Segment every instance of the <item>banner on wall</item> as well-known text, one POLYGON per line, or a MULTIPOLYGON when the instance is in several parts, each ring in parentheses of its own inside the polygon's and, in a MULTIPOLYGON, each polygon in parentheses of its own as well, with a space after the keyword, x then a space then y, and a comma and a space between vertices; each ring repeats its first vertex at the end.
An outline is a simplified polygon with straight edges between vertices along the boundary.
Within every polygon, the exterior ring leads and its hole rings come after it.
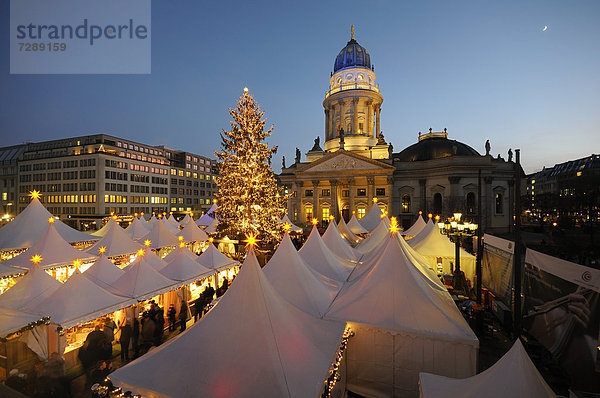
POLYGON ((600 270, 590 268, 528 249, 526 255, 524 277, 523 326, 527 332, 547 348, 571 379, 573 389, 592 392, 600 392, 600 343, 599 339, 600 321, 600 270))
POLYGON ((508 308, 512 308, 512 275, 514 259, 514 242, 499 238, 493 235, 485 234, 484 239, 482 262, 482 284, 496 296, 496 299, 504 303, 508 308))

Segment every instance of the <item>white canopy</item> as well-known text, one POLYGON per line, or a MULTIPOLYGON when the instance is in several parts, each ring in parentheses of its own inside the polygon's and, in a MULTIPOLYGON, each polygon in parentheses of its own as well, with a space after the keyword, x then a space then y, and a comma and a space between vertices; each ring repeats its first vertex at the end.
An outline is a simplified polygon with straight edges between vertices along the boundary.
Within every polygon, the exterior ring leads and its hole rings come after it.
POLYGON ((184 225, 191 221, 193 221, 192 216, 191 218, 190 213, 186 213, 183 219, 180 221, 180 225, 184 225))
POLYGON ((106 234, 113 225, 118 224, 114 218, 110 217, 106 224, 99 229, 99 230, 92 232, 91 231, 91 235, 98 237, 102 237, 106 235, 106 234))
POLYGON ((433 369, 437 372, 454 377, 468 377, 476 372, 478 340, 467 324, 447 291, 432 288, 430 281, 415 267, 400 246, 400 242, 395 235, 390 234, 383 252, 371 266, 357 278, 348 280, 326 313, 325 318, 349 321, 356 334, 350 341, 347 357, 347 389, 364 396, 414 396, 418 391, 418 371, 433 369))
MULTIPOLYGON (((412 239, 407 242, 419 253, 427 258, 433 267, 437 266, 438 257, 442 259, 442 265, 444 273, 451 273, 451 267, 450 263, 455 263, 455 244, 450 241, 446 236, 442 235, 438 228, 436 226, 430 230, 428 234, 415 244, 412 244, 412 239)), ((460 267, 466 277, 472 279, 475 273, 475 257, 460 247, 460 267)))
POLYGON ((330 222, 328 227, 323 235, 322 239, 330 250, 338 256, 344 259, 351 261, 356 261, 360 258, 360 253, 357 253, 340 234, 334 221, 330 222))
POLYGON ((24 277, 2 294, 0 296, 0 307, 8 308, 16 310, 21 310, 28 307, 34 307, 46 298, 62 285, 60 282, 51 276, 38 265, 34 265, 27 273, 24 277))
POLYGON ((203 226, 205 227, 210 225, 215 218, 215 214, 213 214, 216 209, 218 208, 217 204, 213 204, 206 214, 202 215, 197 221, 196 219, 196 224, 199 226, 203 226))
POLYGON ((101 239, 93 245, 86 249, 85 252, 94 254, 98 254, 101 247, 105 247, 106 251, 103 255, 114 257, 134 253, 141 248, 140 244, 133 241, 116 221, 109 228, 101 239))
POLYGON ((428 236, 428 235, 433 229, 437 229, 438 228, 436 224, 431 220, 433 219, 429 219, 427 223, 425 225, 421 230, 420 232, 415 235, 410 239, 409 240, 411 246, 414 246, 428 236))
POLYGON ((280 295, 298 308, 314 316, 321 317, 341 287, 342 283, 320 274, 309 267, 299 255, 286 232, 279 247, 264 268, 265 275, 280 295))
POLYGON ((238 262, 230 258, 218 251, 218 249, 211 242, 207 249, 198 257, 196 261, 205 267, 219 271, 230 268, 234 266, 238 265, 238 262))
POLYGON ((342 218, 341 216, 340 221, 337 225, 338 229, 340 233, 347 241, 353 245, 357 244, 360 240, 361 239, 357 236, 350 230, 345 222, 343 216, 342 218))
POLYGON ((382 218, 386 217, 381 210, 377 203, 373 203, 370 208, 366 215, 359 220, 359 222, 366 230, 371 231, 375 229, 379 224, 382 218))
POLYGON ((137 240, 146 235, 151 229, 150 225, 145 220, 134 217, 130 225, 125 229, 125 233, 133 240, 137 240))
POLYGON ((420 373, 420 397, 425 398, 452 397, 477 398, 482 397, 493 398, 516 397, 540 398, 545 397, 557 397, 550 387, 549 387, 532 362, 518 338, 510 350, 492 366, 481 373, 471 377, 462 379, 455 379, 428 373, 420 373))
POLYGON ((332 279, 342 282, 346 280, 353 269, 353 263, 342 259, 338 257, 330 250, 322 239, 316 227, 314 226, 307 240, 302 247, 299 252, 300 257, 305 261, 307 265, 317 272, 332 279))
POLYGON ((373 230, 369 236, 362 241, 360 243, 355 249, 358 252, 362 254, 366 254, 372 251, 376 248, 381 245, 381 244, 389 234, 390 221, 387 217, 380 220, 379 225, 373 230))
POLYGON ((168 214, 170 215, 167 217, 165 217, 165 220, 174 227, 178 229, 179 229, 180 225, 180 224, 175 218, 172 214, 168 214))
MULTIPOLYGON (((48 219, 53 216, 43 205, 37 198, 33 198, 27 207, 10 222, 0 229, 0 250, 30 247, 43 236, 47 226, 48 219)), ((86 233, 73 229, 59 220, 56 220, 55 227, 62 238, 68 242, 80 242, 97 240, 98 238, 86 233)))
POLYGON ((159 248, 172 246, 176 246, 179 242, 177 236, 172 232, 168 228, 164 221, 157 221, 149 232, 139 240, 143 242, 149 239, 151 243, 149 247, 152 248, 159 248))
POLYGON ((166 229, 167 230, 173 234, 176 235, 179 233, 180 229, 179 230, 179 225, 175 226, 172 222, 169 221, 167 217, 163 217, 158 220, 154 227, 159 223, 164 225, 166 229))
POLYGON ((356 214, 353 214, 347 225, 351 232, 355 234, 366 234, 370 232, 364 228, 357 219, 355 215, 356 214))
POLYGON ((155 214, 152 214, 151 218, 147 221, 147 223, 150 227, 151 230, 158 221, 158 220, 155 214))
POLYGON ((167 265, 159 271, 164 276, 172 280, 189 283, 208 276, 215 273, 215 270, 206 268, 189 257, 185 252, 186 248, 177 248, 173 251, 175 255, 167 265))
POLYGON ((214 218, 209 225, 205 228, 205 232, 208 233, 216 233, 219 222, 216 218, 214 218))
POLYGON ((160 273, 155 269, 143 258, 145 256, 139 256, 136 260, 127 267, 124 274, 112 284, 110 291, 115 294, 126 297, 134 298, 141 301, 169 291, 175 289, 175 281, 171 280, 160 273))
POLYGON ((419 214, 416 221, 415 222, 410 228, 405 231, 404 231, 403 235, 410 237, 416 236, 425 226, 426 224, 421 215, 419 214))
POLYGON ((57 231, 54 223, 46 223, 46 231, 37 242, 34 243, 29 249, 10 259, 3 261, 1 264, 26 269, 30 269, 33 264, 29 261, 33 255, 38 254, 43 258, 42 263, 44 268, 52 268, 54 267, 68 265, 77 259, 82 260, 92 260, 98 257, 96 255, 79 250, 67 243, 57 231))
POLYGON ((198 227, 194 221, 190 217, 187 223, 181 223, 185 227, 179 233, 178 235, 183 237, 185 242, 203 242, 209 239, 208 235, 203 230, 198 227))
POLYGON ((156 255, 151 249, 145 248, 143 256, 136 255, 136 258, 122 270, 126 271, 132 266, 138 262, 142 261, 142 260, 149 264, 153 268, 158 271, 167 265, 165 261, 156 255))
POLYGON ((124 274, 124 271, 113 263, 105 256, 100 256, 93 265, 84 272, 83 275, 101 287, 108 289, 118 278, 124 274))
POLYGON ((248 255, 240 272, 217 306, 184 333, 169 342, 149 352, 135 361, 113 372, 110 377, 115 384, 148 397, 196 397, 200 394, 205 397, 226 398, 262 397, 267 398, 296 397, 317 397, 320 393, 342 336, 344 324, 315 318, 297 309, 282 299, 263 274, 252 251, 248 255))
POLYGON ((128 300, 124 298, 113 294, 99 286, 86 277, 77 269, 65 283, 43 301, 34 307, 27 308, 31 312, 50 316, 52 322, 61 325, 64 329, 69 328, 77 324, 89 321, 123 308, 127 307, 136 303, 135 300, 128 300))
POLYGON ((18 310, 0 307, 0 338, 4 337, 10 334, 18 331, 27 326, 40 320, 42 317, 38 315, 25 312, 18 310))
POLYGON ((19 268, 3 264, 4 263, 0 262, 0 278, 4 278, 17 275, 22 273, 25 271, 21 268, 19 268))
POLYGON ((293 224, 286 213, 282 219, 281 219, 280 223, 285 224, 289 224, 291 227, 290 231, 295 232, 302 232, 303 230, 303 229, 297 226, 294 223, 293 224))
MULTIPOLYGON (((182 248, 176 248, 163 258, 162 257, 162 261, 166 264, 165 265, 171 262, 174 258, 178 256, 180 251, 182 251, 186 256, 195 261, 198 259, 198 256, 186 247, 182 248)), ((159 270, 161 270, 155 267, 154 267, 155 269, 159 270)))

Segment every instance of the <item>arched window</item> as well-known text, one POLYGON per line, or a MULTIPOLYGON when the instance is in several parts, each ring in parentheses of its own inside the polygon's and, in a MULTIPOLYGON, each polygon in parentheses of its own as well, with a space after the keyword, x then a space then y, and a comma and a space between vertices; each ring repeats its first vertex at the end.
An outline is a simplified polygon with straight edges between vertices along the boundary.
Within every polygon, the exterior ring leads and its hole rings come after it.
POLYGON ((496 193, 495 198, 495 213, 498 214, 503 214, 503 195, 500 193, 496 193))
POLYGON ((405 213, 410 213, 411 211, 411 199, 410 195, 406 194, 405 193, 402 197, 402 212, 405 213))
POLYGON ((311 222, 313 217, 313 208, 312 204, 310 204, 305 206, 305 210, 306 218, 307 222, 311 222))
POLYGON ((475 212, 475 195, 473 192, 469 192, 466 196, 466 209, 467 213, 471 213, 471 214, 475 212))
POLYGON ((442 196, 440 193, 436 193, 433 197, 433 213, 438 214, 442 214, 442 196))

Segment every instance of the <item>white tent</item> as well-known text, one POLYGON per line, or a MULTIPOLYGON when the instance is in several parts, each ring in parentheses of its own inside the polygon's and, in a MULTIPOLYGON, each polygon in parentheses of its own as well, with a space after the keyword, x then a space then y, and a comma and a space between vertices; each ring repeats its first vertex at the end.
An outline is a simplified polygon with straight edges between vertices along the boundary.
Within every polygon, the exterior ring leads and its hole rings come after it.
POLYGON ((91 231, 91 235, 95 236, 100 238, 106 235, 106 234, 110 229, 113 225, 118 224, 114 218, 110 217, 106 224, 99 229, 99 230, 92 232, 91 231))
POLYGON ((50 268, 68 265, 77 259, 85 261, 97 258, 96 255, 79 250, 67 243, 57 231, 54 223, 47 223, 45 232, 38 241, 33 244, 29 249, 12 258, 1 262, 4 265, 26 269, 31 268, 32 264, 30 261, 31 257, 36 254, 40 255, 43 259, 42 263, 44 268, 50 268))
POLYGON ((356 235, 350 230, 345 222, 343 216, 342 218, 341 216, 340 221, 337 225, 338 229, 340 233, 350 244, 355 245, 359 242, 361 238, 356 235))
POLYGON ((448 292, 433 288, 403 251, 396 236, 390 234, 382 254, 361 277, 347 281, 324 317, 348 321, 355 334, 349 344, 347 356, 347 388, 356 393, 368 396, 415 396, 418 392, 418 373, 423 370, 454 377, 466 377, 474 375, 476 371, 478 340, 458 310, 448 292))
POLYGON ((520 340, 516 340, 511 349, 491 367, 481 373, 471 377, 462 379, 455 379, 428 373, 420 373, 420 397, 424 398, 453 397, 476 398, 482 397, 493 398, 518 397, 537 398, 552 398, 556 396, 535 367, 521 343, 520 340))
POLYGON ((426 224, 421 215, 419 214, 416 221, 415 222, 410 228, 403 232, 403 236, 404 235, 409 238, 415 236, 424 228, 426 224))
POLYGON ((101 247, 105 247, 106 251, 104 255, 112 257, 120 256, 134 253, 142 247, 139 243, 134 242, 126 233, 118 223, 114 222, 109 228, 101 239, 84 251, 88 253, 98 254, 101 247))
POLYGON ((168 231, 175 235, 179 234, 180 228, 179 230, 179 225, 175 226, 172 222, 169 221, 167 217, 163 217, 158 220, 154 227, 158 224, 163 224, 168 231))
POLYGON ((321 317, 324 313, 341 287, 342 283, 320 274, 309 267, 299 255, 286 232, 273 256, 266 265, 264 269, 265 276, 282 297, 298 308, 314 316, 321 317))
POLYGON ((177 237, 173 232, 169 230, 165 222, 163 221, 157 221, 149 232, 139 240, 144 243, 146 240, 150 240, 149 248, 160 248, 165 247, 174 246, 178 245, 179 241, 177 237))
POLYGON ((132 239, 137 240, 144 236, 151 230, 150 226, 145 220, 134 217, 130 225, 125 229, 125 233, 132 239))
POLYGON ((203 226, 205 227, 210 225, 215 218, 215 214, 213 214, 216 209, 218 208, 217 204, 213 204, 206 214, 202 215, 197 221, 196 219, 196 224, 199 226, 203 226))
MULTIPOLYGON (((184 248, 176 248, 169 253, 169 254, 162 258, 162 260, 165 264, 165 265, 171 262, 174 258, 178 256, 180 251, 182 251, 186 256, 195 261, 198 259, 198 256, 186 247, 184 248)), ((155 267, 154 268, 158 270, 160 270, 155 267)))
POLYGON ((180 225, 184 225, 191 221, 193 222, 193 218, 190 215, 190 213, 186 213, 184 217, 180 222, 180 225))
POLYGON ((66 329, 81 323, 89 321, 123 308, 127 307, 136 303, 136 300, 129 300, 113 294, 99 286, 86 277, 77 269, 66 282, 45 299, 45 300, 33 307, 28 307, 27 310, 34 313, 50 316, 52 323, 58 324, 66 329))
POLYGON ((382 218, 386 217, 381 210, 377 203, 373 203, 370 208, 366 215, 359 220, 359 222, 366 230, 371 231, 375 229, 379 224, 382 218))
POLYGON ((291 227, 290 231, 295 232, 303 232, 303 229, 292 223, 287 214, 285 214, 283 218, 280 221, 280 223, 285 224, 289 224, 291 227))
POLYGON ((202 265, 207 268, 214 269, 220 271, 239 265, 237 261, 230 258, 218 251, 218 250, 211 242, 206 250, 198 257, 196 261, 202 265))
POLYGON ((0 339, 12 333, 17 332, 23 328, 33 323, 40 321, 42 317, 38 315, 12 309, 0 307, 0 339))
POLYGON ((25 271, 21 268, 14 267, 12 266, 6 265, 0 262, 0 278, 4 278, 14 276, 16 276, 23 273, 25 271))
POLYGON ((185 242, 203 242, 208 240, 209 238, 207 234, 195 224, 195 222, 190 218, 188 222, 184 224, 182 221, 182 224, 184 228, 180 231, 178 235, 183 237, 185 242))
POLYGON ((219 222, 216 218, 214 218, 209 225, 205 228, 205 232, 208 233, 213 234, 211 233, 216 233, 219 222))
POLYGON ((109 288, 118 278, 124 274, 124 271, 113 263, 105 256, 101 256, 94 264, 83 273, 84 276, 105 289, 109 288))
POLYGON ((307 265, 317 272, 330 278, 341 282, 345 281, 353 269, 353 263, 342 259, 335 255, 327 246, 323 241, 316 227, 314 226, 307 240, 302 247, 299 252, 300 257, 305 261, 307 265))
POLYGON ((16 310, 21 310, 28 307, 34 307, 51 294, 63 284, 51 276, 38 265, 34 265, 27 273, 24 277, 2 294, 0 296, 0 307, 8 308, 16 310))
MULTIPOLYGON (((34 198, 27 207, 10 222, 0 229, 0 250, 20 248, 29 248, 44 235, 46 228, 48 219, 53 217, 38 199, 34 198)), ((59 220, 55 221, 55 228, 63 239, 71 243, 97 240, 98 238, 86 233, 73 229, 59 220)))
POLYGON ((347 225, 351 232, 355 234, 367 234, 370 232, 364 228, 357 219, 355 215, 356 214, 353 214, 347 225))
POLYGON ((143 260, 153 268, 158 271, 168 264, 151 250, 145 247, 143 256, 137 255, 133 261, 122 270, 127 271, 130 267, 143 260))
POLYGON ((240 273, 217 305, 194 325, 175 339, 149 352, 135 361, 117 370, 110 375, 111 380, 117 385, 147 397, 204 397, 227 398, 261 397, 266 398, 297 397, 316 397, 320 394, 343 333, 344 324, 315 318, 297 309, 282 299, 263 274, 252 251, 248 255, 240 273))
POLYGON ((349 244, 340 234, 334 220, 329 225, 322 237, 323 240, 329 249, 338 256, 344 259, 351 261, 356 261, 360 258, 360 253, 356 252, 349 244))
POLYGON ((362 254, 366 254, 372 251, 376 248, 381 245, 381 244, 389 234, 389 228, 391 224, 388 217, 381 219, 378 226, 373 230, 369 236, 362 241, 360 243, 355 249, 358 252, 362 254))
POLYGON ((172 214, 168 214, 170 215, 167 217, 165 217, 165 220, 169 222, 172 226, 178 229, 179 229, 180 225, 180 224, 175 218, 172 214))
POLYGON ((432 221, 432 219, 429 219, 427 223, 425 225, 421 230, 421 231, 408 240, 410 245, 413 246, 420 242, 434 229, 438 229, 437 224, 432 221))
POLYGON ((215 273, 216 271, 212 269, 208 269, 192 259, 185 253, 186 248, 177 248, 173 251, 175 255, 167 265, 159 271, 164 276, 172 280, 188 283, 207 277, 210 275, 215 273))
POLYGON ((147 221, 148 226, 149 226, 151 230, 154 226, 158 221, 158 220, 155 214, 152 214, 151 218, 147 221))
POLYGON ((164 276, 155 269, 141 256, 136 261, 131 264, 125 269, 125 273, 114 282, 109 290, 113 293, 121 296, 133 298, 141 301, 175 289, 176 282, 164 276))
MULTIPOLYGON (((436 270, 438 259, 442 258, 442 264, 443 272, 448 273, 452 273, 450 262, 455 265, 456 256, 455 255, 455 244, 450 241, 446 236, 442 235, 438 228, 434 226, 428 234, 415 244, 411 244, 412 239, 407 242, 419 253, 424 256, 429 260, 430 265, 436 270)), ((460 248, 460 268, 464 273, 467 278, 472 279, 475 274, 475 267, 476 257, 468 253, 462 248, 460 248)))

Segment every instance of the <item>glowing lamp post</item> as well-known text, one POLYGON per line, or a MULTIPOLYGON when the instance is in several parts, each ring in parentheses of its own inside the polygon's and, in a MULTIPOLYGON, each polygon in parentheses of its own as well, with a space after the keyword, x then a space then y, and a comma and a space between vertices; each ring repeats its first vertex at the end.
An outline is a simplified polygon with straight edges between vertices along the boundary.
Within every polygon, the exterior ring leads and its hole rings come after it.
POLYGON ((457 290, 465 290, 466 285, 464 275, 460 268, 460 248, 462 237, 469 237, 474 235, 478 227, 477 224, 461 221, 462 213, 454 213, 453 217, 445 223, 437 223, 441 233, 451 237, 455 244, 455 249, 454 288, 457 290))

